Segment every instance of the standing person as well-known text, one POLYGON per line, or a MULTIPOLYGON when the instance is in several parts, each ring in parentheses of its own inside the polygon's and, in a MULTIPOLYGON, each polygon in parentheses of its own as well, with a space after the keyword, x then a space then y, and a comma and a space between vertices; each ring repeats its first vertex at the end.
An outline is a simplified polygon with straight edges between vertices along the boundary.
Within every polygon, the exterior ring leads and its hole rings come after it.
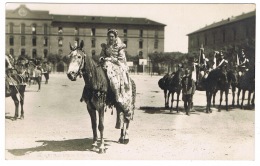
POLYGON ((42 67, 43 72, 42 72, 45 78, 45 84, 48 84, 49 76, 49 72, 51 72, 51 69, 49 64, 45 61, 44 60, 42 67))

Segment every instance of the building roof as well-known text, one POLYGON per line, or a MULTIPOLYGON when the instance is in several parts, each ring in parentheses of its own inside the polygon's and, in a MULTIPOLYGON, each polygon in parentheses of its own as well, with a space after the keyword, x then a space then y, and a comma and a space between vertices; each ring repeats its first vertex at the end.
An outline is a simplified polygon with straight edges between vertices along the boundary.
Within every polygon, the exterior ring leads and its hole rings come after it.
POLYGON ((52 13, 51 17, 52 15, 53 22, 62 22, 81 23, 93 23, 115 24, 122 24, 141 25, 154 25, 161 26, 165 26, 167 25, 145 18, 127 17, 115 17, 97 16, 92 16, 74 15, 53 15, 52 13))
POLYGON ((191 33, 187 34, 187 36, 200 32, 205 31, 209 29, 211 29, 225 25, 239 21, 252 17, 255 17, 256 13, 256 11, 253 11, 251 12, 237 16, 233 17, 230 17, 225 20, 220 21, 207 26, 195 31, 191 33))

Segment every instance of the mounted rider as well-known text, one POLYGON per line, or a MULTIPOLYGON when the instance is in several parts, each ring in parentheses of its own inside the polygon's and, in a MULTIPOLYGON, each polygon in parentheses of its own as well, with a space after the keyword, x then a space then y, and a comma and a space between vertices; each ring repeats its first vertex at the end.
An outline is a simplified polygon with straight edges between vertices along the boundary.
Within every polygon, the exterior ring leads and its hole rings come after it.
POLYGON ((199 58, 197 61, 195 59, 193 63, 194 69, 194 70, 197 69, 196 72, 196 79, 195 76, 195 72, 192 73, 192 77, 194 81, 198 84, 201 82, 202 78, 206 78, 209 70, 209 59, 205 57, 204 48, 200 48, 199 51, 200 51, 199 58))
POLYGON ((248 69, 249 67, 249 59, 247 59, 245 53, 244 54, 244 49, 242 49, 241 52, 241 57, 239 61, 239 64, 236 65, 238 65, 239 75, 240 76, 244 74, 244 73, 250 69, 248 69))
POLYGON ((228 62, 225 58, 224 54, 222 50, 220 50, 219 55, 219 56, 216 60, 216 69, 220 69, 222 73, 222 76, 225 80, 225 82, 229 81, 227 79, 227 73, 226 69, 227 71, 227 66, 228 62))

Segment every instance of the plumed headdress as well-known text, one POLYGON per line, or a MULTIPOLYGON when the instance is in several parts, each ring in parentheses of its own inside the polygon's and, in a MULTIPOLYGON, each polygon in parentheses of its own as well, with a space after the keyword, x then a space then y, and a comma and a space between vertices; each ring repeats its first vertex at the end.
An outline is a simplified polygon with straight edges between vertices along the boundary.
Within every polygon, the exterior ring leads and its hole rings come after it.
POLYGON ((116 38, 118 35, 118 31, 115 29, 109 29, 107 33, 108 36, 109 33, 113 33, 115 36, 116 38))

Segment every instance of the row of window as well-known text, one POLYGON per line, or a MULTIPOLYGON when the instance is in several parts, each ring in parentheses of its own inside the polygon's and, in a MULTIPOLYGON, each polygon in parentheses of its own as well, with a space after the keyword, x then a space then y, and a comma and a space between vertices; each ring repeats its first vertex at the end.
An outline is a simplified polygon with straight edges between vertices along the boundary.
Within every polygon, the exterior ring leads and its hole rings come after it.
MULTIPOLYGON (((32 36, 32 46, 37 46, 37 38, 36 36, 32 36)), ((14 38, 15 37, 11 36, 9 38, 9 44, 10 46, 14 46, 14 38)), ((63 39, 64 38, 60 37, 58 39, 58 47, 62 47, 63 45, 63 39)), ((25 40, 25 36, 21 36, 21 46, 25 46, 26 44, 25 40)), ((94 48, 96 47, 96 39, 91 39, 91 47, 94 48)), ((48 46, 48 39, 46 36, 43 41, 43 46, 48 46)), ((160 41, 156 40, 155 40, 154 44, 154 48, 157 49, 158 49, 158 42, 160 41)), ((143 47, 143 41, 139 41, 139 48, 142 49, 143 47)), ((123 41, 126 46, 127 46, 127 40, 125 40, 123 41)), ((79 38, 74 39, 79 43, 79 38)))
MULTIPOLYGON (((37 51, 36 49, 32 49, 32 58, 36 58, 38 57, 37 55, 37 51)), ((48 54, 48 50, 46 49, 44 49, 43 54, 43 58, 47 58, 48 54)), ((22 47, 20 54, 21 56, 25 56, 26 52, 27 51, 23 48, 22 47)), ((12 47, 9 51, 10 54, 13 55, 14 55, 14 50, 12 47)), ((63 50, 61 49, 59 49, 58 52, 59 55, 62 55, 63 54, 63 50)), ((143 51, 139 51, 138 55, 140 56, 138 57, 142 57, 143 55, 143 51)), ((95 56, 96 55, 96 51, 94 50, 91 51, 92 56, 95 56)), ((127 55, 127 52, 126 53, 127 55)))
MULTIPOLYGON (((232 29, 232 36, 231 40, 236 41, 237 39, 237 33, 236 29, 232 29)), ((222 42, 225 43, 226 41, 226 32, 224 29, 221 34, 222 38, 222 42)), ((208 34, 204 35, 204 43, 203 43, 205 46, 208 45, 208 35, 206 35, 208 34)), ((215 44, 216 44, 216 33, 212 33, 212 43, 215 44)), ((246 28, 245 32, 245 36, 246 38, 249 37, 249 28, 246 28)), ((197 36, 197 46, 200 46, 201 42, 199 36, 197 36)), ((194 42, 192 38, 191 41, 191 46, 194 46, 194 42)))
MULTIPOLYGON (((14 25, 13 23, 9 23, 9 33, 14 33, 14 25)), ((31 30, 32 34, 36 34, 36 30, 37 28, 36 24, 34 24, 31 26, 31 30)), ((49 25, 45 24, 44 23, 43 30, 44 35, 47 35, 48 30, 48 26, 49 25)), ((21 25, 21 34, 25 34, 25 25, 23 22, 21 25)), ((91 34, 89 35, 93 36, 96 36, 96 30, 95 28, 91 28, 91 34)), ((63 34, 63 27, 58 27, 58 34, 61 35, 63 34)), ((77 27, 75 27, 74 31, 74 35, 79 35, 79 28, 77 27)), ((127 29, 123 29, 123 36, 126 37, 128 32, 128 30, 127 29)), ((139 30, 139 37, 143 37, 143 30, 139 30)), ((159 34, 158 30, 155 30, 155 38, 158 38, 158 32, 159 34)))

